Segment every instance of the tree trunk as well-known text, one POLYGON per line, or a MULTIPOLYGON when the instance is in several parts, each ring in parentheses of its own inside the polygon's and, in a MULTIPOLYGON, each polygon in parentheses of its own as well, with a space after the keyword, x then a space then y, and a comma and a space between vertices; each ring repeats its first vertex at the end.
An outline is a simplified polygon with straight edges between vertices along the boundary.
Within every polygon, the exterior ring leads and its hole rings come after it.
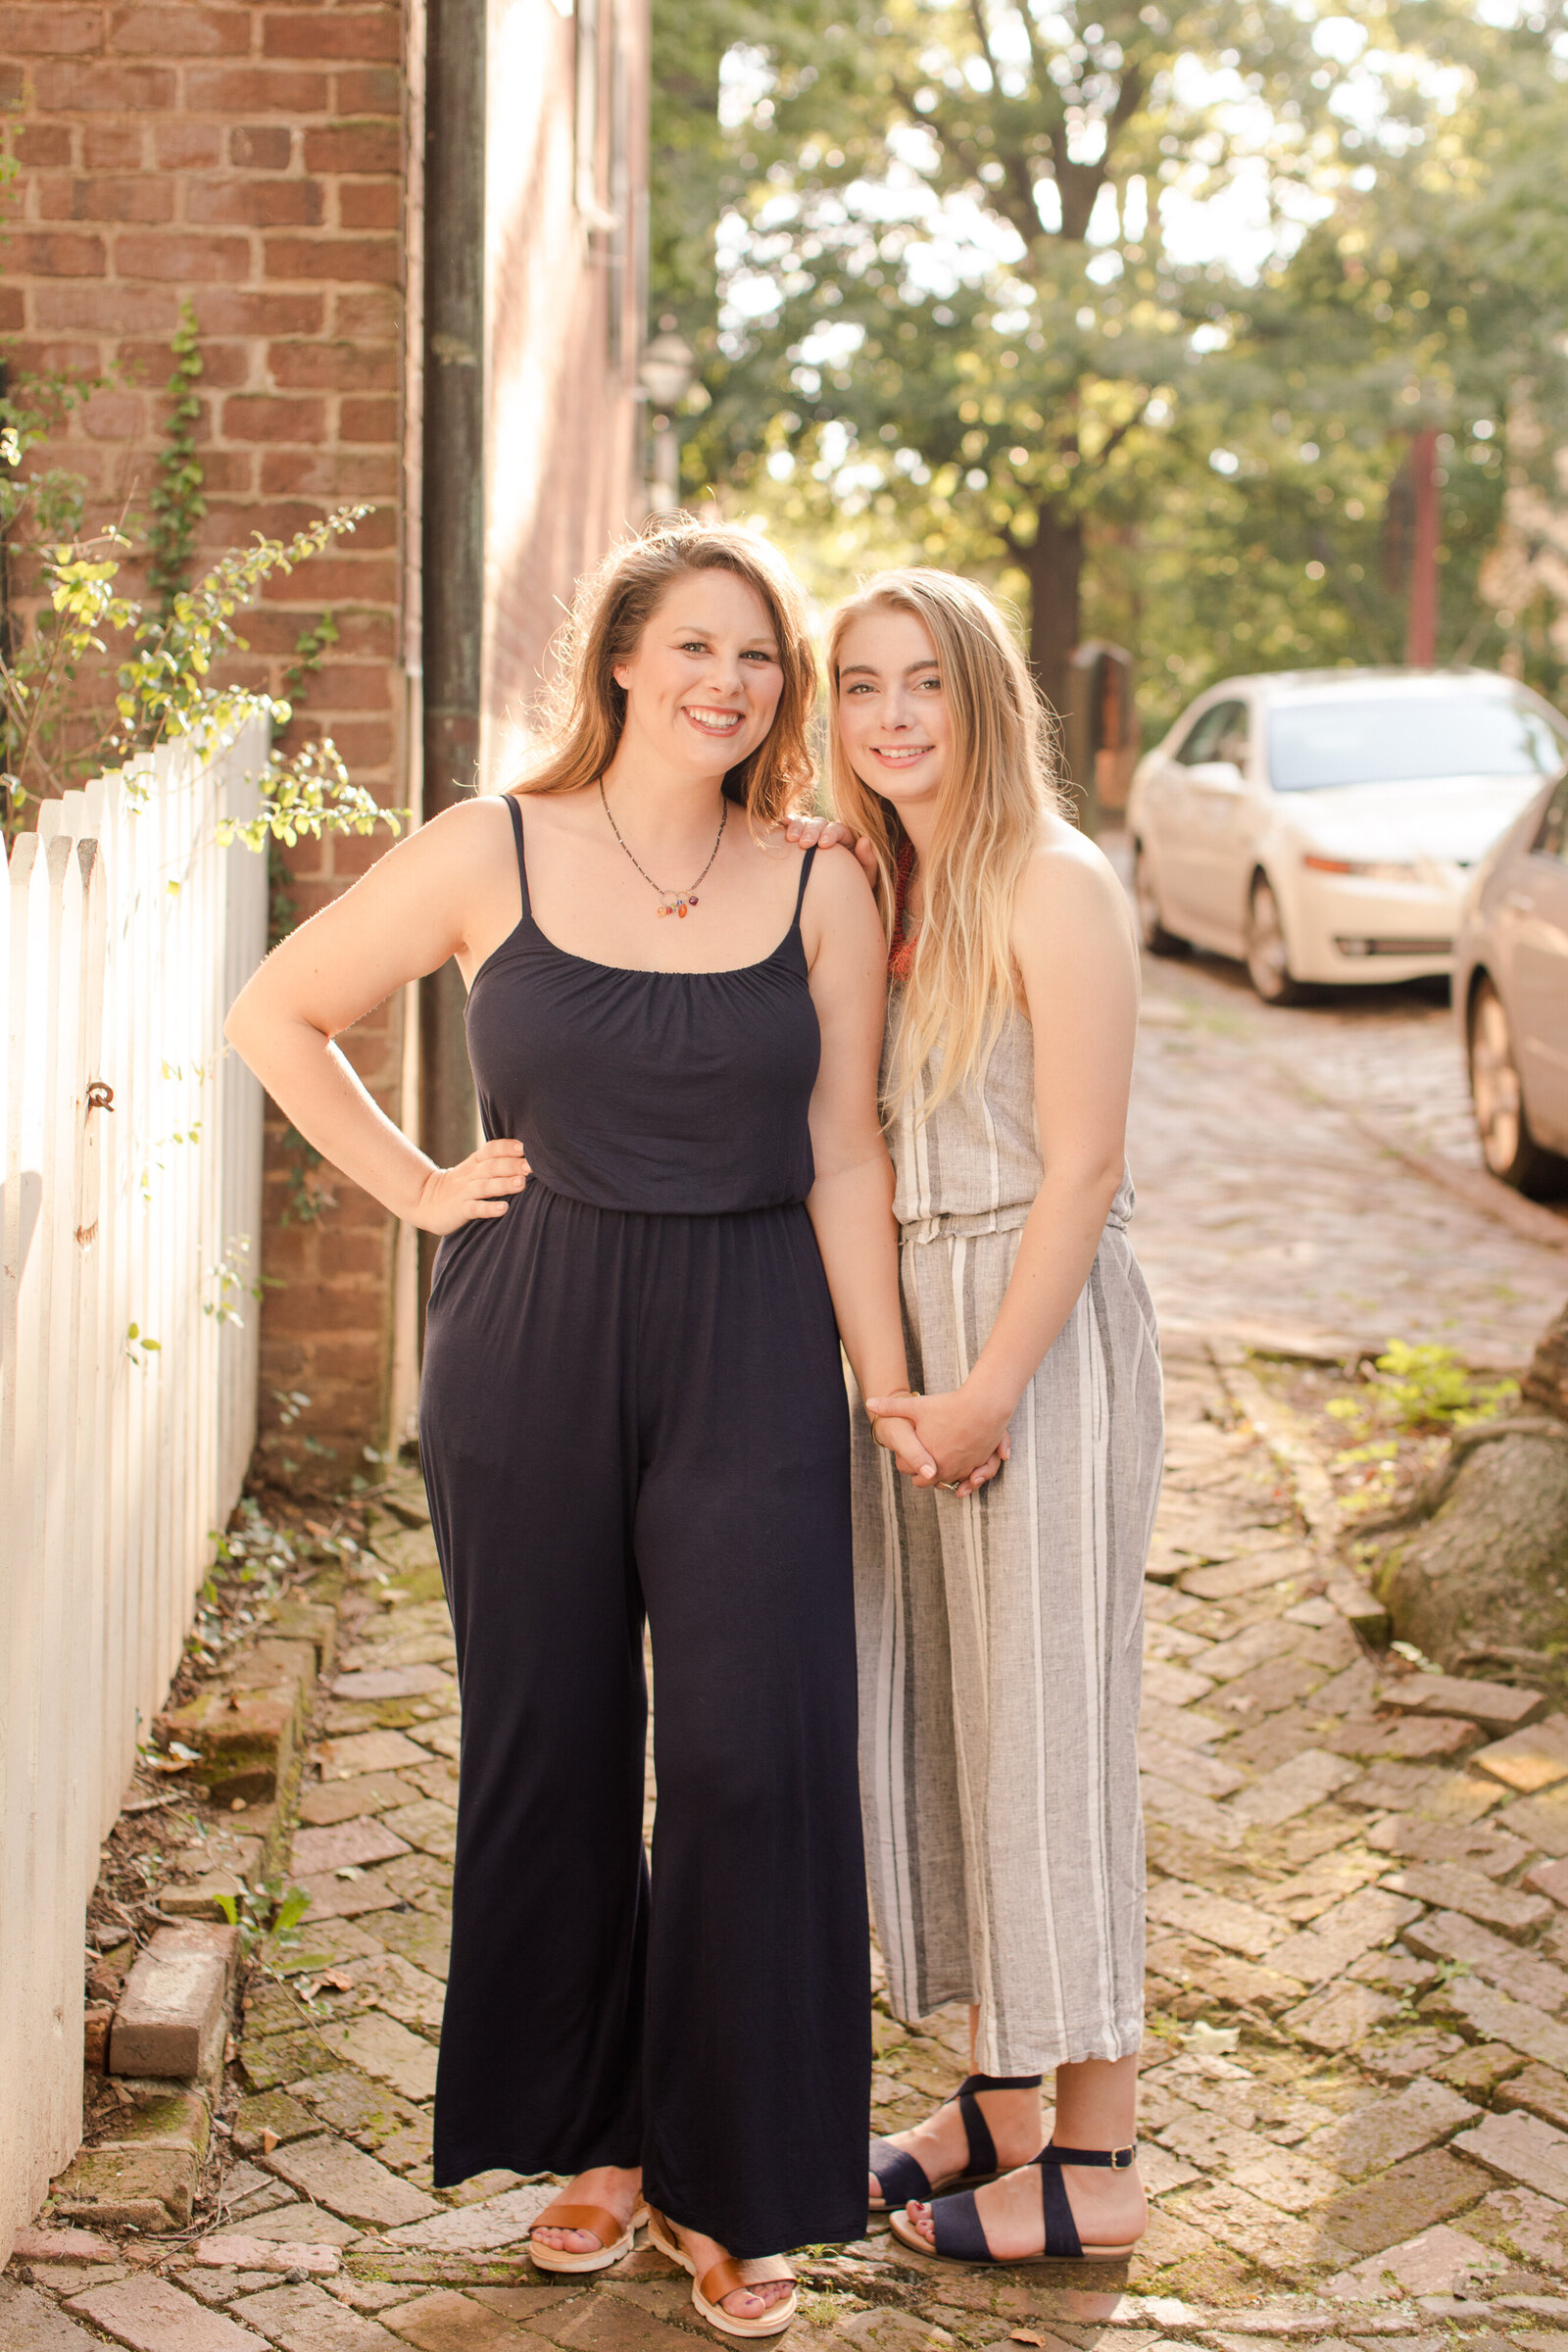
POLYGON ((1432 1515, 1395 1536, 1384 1549, 1373 1580, 1399 1638, 1411 1642, 1446 1670, 1525 1681, 1560 1698, 1568 1693, 1568 1426, 1542 1416, 1499 1423, 1493 1430, 1459 1433, 1448 1475, 1436 1492, 1432 1515))
POLYGON ((1568 1303, 1543 1335, 1521 1386, 1522 1400, 1568 1422, 1568 1303))
MULTIPOLYGON (((1084 540, 1082 516, 1043 505, 1038 513, 1035 542, 1024 554, 1031 596, 1029 655, 1033 674, 1048 704, 1061 722, 1063 773, 1065 769, 1065 720, 1072 689, 1071 654, 1079 642, 1084 540)), ((1093 830, 1093 774, 1072 779, 1082 799, 1087 830, 1093 830)))
POLYGON ((1377 1592, 1391 1612, 1396 1632, 1447 1670, 1520 1680, 1568 1698, 1568 1310, 1567 1305, 1542 1337, 1521 1386, 1522 1414, 1455 1434, 1446 1468, 1416 1503, 1407 1525, 1390 1535, 1375 1571, 1377 1592))

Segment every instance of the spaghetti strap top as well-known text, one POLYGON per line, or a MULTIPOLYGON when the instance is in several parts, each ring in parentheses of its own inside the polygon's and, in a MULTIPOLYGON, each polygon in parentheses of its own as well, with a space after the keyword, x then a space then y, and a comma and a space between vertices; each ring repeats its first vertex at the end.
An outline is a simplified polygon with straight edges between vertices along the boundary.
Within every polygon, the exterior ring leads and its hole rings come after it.
POLYGON ((636 1213, 719 1214, 804 1202, 814 1179, 807 1112, 819 1066, 820 1039, 799 920, 815 850, 805 853, 791 927, 771 954, 754 964, 719 972, 682 973, 617 968, 571 955, 549 942, 533 918, 518 797, 508 795, 520 882, 521 913, 514 931, 480 967, 469 994, 466 1027, 486 1137, 522 1140, 537 1183, 592 1206, 636 1213))

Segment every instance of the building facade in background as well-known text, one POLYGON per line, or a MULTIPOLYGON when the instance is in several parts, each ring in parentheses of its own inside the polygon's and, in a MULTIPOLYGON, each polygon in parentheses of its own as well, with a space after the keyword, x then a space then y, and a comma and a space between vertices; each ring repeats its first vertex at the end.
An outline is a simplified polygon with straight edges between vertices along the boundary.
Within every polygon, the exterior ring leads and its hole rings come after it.
MULTIPOLYGON (((329 608, 337 634, 308 685, 293 739, 327 733, 382 805, 419 809, 505 775, 571 582, 641 511, 637 374, 644 303, 648 0, 149 0, 142 6, 20 1, 0 8, 0 134, 16 164, 0 246, 0 356, 17 371, 75 370, 105 385, 72 416, 49 457, 88 476, 105 514, 147 499, 165 427, 172 335, 187 299, 200 330, 205 554, 263 532, 283 536, 349 499, 374 502, 356 533, 283 583, 245 623, 253 678, 281 692, 300 640, 329 608), (430 721, 423 685, 434 657, 450 700, 454 646, 461 676, 453 712, 430 721), (450 495, 450 417, 463 412, 467 504, 450 495), (442 325, 454 301, 466 332, 442 325)), ((270 1118, 263 1257, 263 1459, 317 1484, 405 1432, 416 1373, 417 1257, 414 1240, 357 1188, 318 1170, 275 1113, 270 1118)), ((439 1027, 394 1000, 342 1040, 379 1103, 416 1134, 439 1076, 439 1027)), ((286 853, 274 911, 301 920, 348 886, 390 842, 387 833, 305 843, 286 853)))

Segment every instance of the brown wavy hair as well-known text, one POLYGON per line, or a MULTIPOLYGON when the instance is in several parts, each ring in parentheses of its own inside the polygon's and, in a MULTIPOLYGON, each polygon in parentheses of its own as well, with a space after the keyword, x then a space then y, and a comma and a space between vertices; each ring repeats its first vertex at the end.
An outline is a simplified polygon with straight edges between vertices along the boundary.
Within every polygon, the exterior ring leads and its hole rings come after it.
POLYGON ((725 571, 748 584, 760 599, 775 634, 784 680, 779 702, 768 735, 724 777, 725 793, 745 807, 754 823, 776 825, 808 800, 813 769, 807 736, 817 689, 816 662, 804 592, 781 555, 765 541, 734 527, 706 525, 677 514, 615 547, 579 586, 570 614, 556 642, 556 683, 545 699, 541 741, 525 772, 509 789, 521 794, 562 793, 592 785, 614 756, 625 721, 627 696, 612 675, 615 666, 631 659, 648 624, 675 583, 693 572, 725 571))

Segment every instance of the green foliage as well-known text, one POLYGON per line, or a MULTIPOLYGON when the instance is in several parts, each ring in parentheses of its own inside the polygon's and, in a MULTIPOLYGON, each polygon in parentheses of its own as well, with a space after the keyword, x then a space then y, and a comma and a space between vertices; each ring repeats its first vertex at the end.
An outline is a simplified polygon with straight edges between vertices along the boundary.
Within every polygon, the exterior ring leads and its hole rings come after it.
POLYGON ((1492 1419, 1518 1396, 1517 1383, 1510 1379, 1487 1382, 1477 1380, 1451 1348, 1437 1345, 1413 1345, 1392 1338, 1359 1396, 1335 1398, 1325 1408, 1332 1417, 1346 1423, 1363 1442, 1338 1458, 1344 1463, 1390 1458, 1395 1450, 1388 1435, 1420 1435, 1466 1427, 1492 1419))
MULTIPOLYGON (((288 701, 222 678, 225 657, 248 650, 237 618, 265 590, 354 529, 370 508, 346 505, 283 541, 257 534, 248 547, 228 550, 188 585, 182 578, 201 503, 190 431, 200 361, 191 318, 184 315, 175 341, 176 432, 166 459, 150 541, 156 607, 126 592, 122 574, 137 551, 122 520, 88 526, 84 483, 63 469, 29 469, 27 459, 94 386, 84 381, 28 378, 0 402, 0 537, 36 604, 30 622, 0 650, 0 770, 8 840, 27 805, 165 742, 187 741, 201 755, 215 750, 252 716, 267 718, 275 736, 292 717, 288 701)), ((327 738, 271 760, 261 778, 261 808, 252 820, 223 822, 220 839, 260 850, 270 838, 291 845, 303 835, 400 827, 405 811, 380 809, 370 794, 352 783, 334 744, 327 738)), ((308 680, 338 634, 330 612, 300 638, 291 679, 308 680)), ((133 800, 146 797, 146 783, 130 773, 125 786, 133 800)))
POLYGON ((727 134, 718 118, 725 57, 741 49, 785 60, 794 72, 805 71, 820 31, 821 0, 778 0, 766 8, 749 0, 653 0, 651 17, 650 231, 650 308, 655 318, 670 313, 702 352, 716 353, 713 290, 716 225, 727 208, 746 193, 748 167, 743 159, 745 142, 727 134))
POLYGON ((308 1889, 273 1878, 253 1885, 241 1880, 238 1898, 220 1892, 213 1897, 226 1923, 239 1929, 242 1959, 254 1961, 269 1973, 280 1973, 284 1964, 301 1950, 303 1939, 298 1931, 312 1900, 308 1889))
POLYGON ((247 1270, 242 1261, 249 1254, 252 1245, 249 1235, 238 1234, 228 1237, 220 1260, 208 1270, 209 1296, 203 1302, 203 1312, 218 1322, 242 1326, 246 1317, 240 1302, 245 1296, 260 1303, 265 1295, 265 1284, 260 1280, 247 1280, 247 1270))
POLYGON ((732 362, 708 373, 712 403, 693 440, 711 476, 750 488, 760 469, 800 483, 806 509, 870 505, 937 560, 1013 565, 1033 583, 1036 664, 1049 673, 1078 633, 1077 551, 1086 516, 1129 525, 1157 500, 1186 430, 1193 333, 1211 324, 1217 291, 1201 273, 1177 269, 1164 248, 1160 197, 1177 179, 1210 181, 1245 159, 1235 107, 1182 96, 1177 64, 1242 78, 1270 129, 1245 156, 1274 192, 1308 178, 1342 76, 1325 71, 1308 19, 1280 2, 1105 9, 1075 0, 1053 13, 892 0, 883 16, 822 25, 808 64, 771 53, 746 126, 750 234, 736 241, 756 292, 751 324, 731 336, 732 362))
POLYGON ((143 1334, 137 1321, 133 1320, 127 1325, 124 1343, 124 1348, 127 1358, 140 1369, 146 1369, 150 1358, 161 1351, 161 1342, 154 1338, 143 1334))
POLYGON ((201 414, 195 388, 203 372, 194 309, 188 300, 182 307, 172 342, 175 366, 167 385, 172 405, 166 444, 158 462, 159 480, 151 499, 153 517, 148 533, 149 582, 168 618, 175 593, 186 587, 197 523, 206 516, 203 470, 198 458, 195 429, 201 414))
POLYGON ((1408 575, 1400 481, 1413 427, 1438 431, 1444 495, 1439 659, 1508 662, 1553 693, 1563 666, 1546 634, 1559 610, 1539 577, 1519 597, 1478 592, 1510 484, 1532 469, 1543 490, 1568 424, 1568 199, 1559 161, 1568 132, 1563 1, 1506 25, 1457 0, 1315 14, 1275 3, 1010 9, 998 0, 882 0, 875 18, 821 9, 812 38, 794 13, 779 35, 709 0, 705 59, 729 25, 724 123, 710 111, 700 137, 686 81, 668 173, 726 202, 711 298, 728 304, 688 409, 684 482, 758 512, 830 593, 877 562, 924 560, 974 571, 1032 606, 1033 652, 1044 676, 1075 634, 1117 638, 1141 657, 1141 705, 1160 726, 1209 681, 1234 670, 1402 659, 1408 575), (1168 230, 1169 212, 1247 178, 1277 232, 1272 258, 1256 272, 1184 259, 1168 230), (1526 384, 1542 427, 1527 451, 1517 414, 1526 384))
MULTIPOLYGON (((278 1218, 279 1225, 316 1222, 337 1202, 328 1181, 318 1177, 316 1172, 324 1164, 322 1153, 291 1124, 284 1128, 283 1147, 288 1161, 289 1181, 286 1203, 278 1218)), ((298 1415, 285 1410, 280 1417, 286 1426, 298 1415)))
POLYGON ((339 642, 339 634, 331 609, 325 609, 317 622, 304 629, 296 641, 295 660, 284 672, 284 685, 292 706, 296 707, 304 699, 310 684, 320 668, 325 652, 339 642))
POLYGON ((272 760, 262 778, 262 802, 256 816, 245 820, 223 818, 218 825, 218 840, 222 847, 238 841, 257 852, 271 838, 292 847, 302 835, 319 839, 323 831, 368 834, 382 822, 398 833, 407 811, 382 808, 368 790, 354 784, 332 739, 322 737, 283 760, 272 760))

